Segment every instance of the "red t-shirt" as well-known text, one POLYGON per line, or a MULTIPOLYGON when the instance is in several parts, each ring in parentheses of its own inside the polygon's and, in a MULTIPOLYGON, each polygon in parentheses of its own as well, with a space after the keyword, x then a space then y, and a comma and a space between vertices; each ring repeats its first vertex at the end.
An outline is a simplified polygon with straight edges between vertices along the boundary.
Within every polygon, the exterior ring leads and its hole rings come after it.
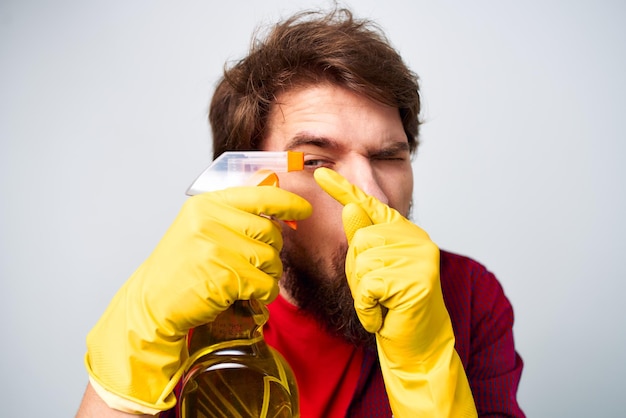
POLYGON ((270 319, 264 328, 264 335, 268 344, 278 350, 292 367, 298 384, 301 417, 333 417, 344 418, 352 400, 359 379, 363 356, 363 351, 337 337, 331 336, 322 330, 314 319, 305 315, 280 296, 269 305, 270 319))

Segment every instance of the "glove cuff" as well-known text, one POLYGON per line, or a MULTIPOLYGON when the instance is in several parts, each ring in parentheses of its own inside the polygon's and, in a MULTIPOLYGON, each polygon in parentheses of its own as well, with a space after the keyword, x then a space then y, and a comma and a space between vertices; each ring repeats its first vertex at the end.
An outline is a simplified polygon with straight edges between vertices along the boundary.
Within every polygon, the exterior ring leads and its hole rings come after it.
POLYGON ((176 404, 176 399, 173 393, 174 387, 184 372, 184 366, 179 367, 173 377, 164 385, 164 389, 159 397, 153 402, 147 402, 138 398, 125 395, 121 392, 101 381, 92 368, 89 359, 89 353, 86 353, 84 362, 89 375, 89 380, 94 390, 98 395, 110 408, 132 414, 144 414, 155 415, 160 412, 170 409, 176 404))
POLYGON ((142 414, 155 415, 162 411, 121 397, 113 393, 108 391, 102 386, 91 376, 89 376, 89 381, 91 386, 99 397, 111 408, 123 412, 131 414, 142 414))

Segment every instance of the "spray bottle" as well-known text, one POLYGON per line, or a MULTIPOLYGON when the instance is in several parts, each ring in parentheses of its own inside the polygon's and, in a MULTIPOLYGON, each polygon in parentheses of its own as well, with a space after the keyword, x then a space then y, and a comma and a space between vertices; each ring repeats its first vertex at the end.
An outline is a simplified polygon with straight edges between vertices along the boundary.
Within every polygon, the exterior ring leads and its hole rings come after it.
MULTIPOLYGON (((296 380, 290 367, 282 356, 264 341, 262 328, 269 316, 267 308, 257 300, 238 300, 211 323, 192 329, 188 336, 189 361, 183 379, 183 384, 179 402, 179 417, 190 418, 231 416, 245 418, 259 417, 263 418, 278 417, 291 418, 300 416, 296 380)), ((187 191, 188 196, 233 186, 248 185, 278 185, 277 172, 303 170, 303 153, 290 151, 278 152, 248 151, 244 152, 226 152, 219 156, 194 182, 187 191)))

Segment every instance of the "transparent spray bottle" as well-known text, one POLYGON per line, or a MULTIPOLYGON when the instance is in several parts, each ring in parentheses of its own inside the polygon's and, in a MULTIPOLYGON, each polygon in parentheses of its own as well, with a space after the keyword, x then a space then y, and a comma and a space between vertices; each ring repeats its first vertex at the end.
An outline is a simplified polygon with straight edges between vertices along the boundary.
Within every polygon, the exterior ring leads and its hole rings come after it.
MULTIPOLYGON (((238 300, 212 322, 191 330, 188 337, 189 360, 183 379, 183 384, 179 402, 179 418, 231 417, 251 418, 300 417, 296 380, 290 367, 282 356, 265 342, 262 329, 269 316, 267 308, 257 300, 238 300)), ((303 153, 290 151, 280 152, 248 151, 223 153, 200 175, 187 191, 189 195, 240 185, 278 185, 278 178, 275 173, 299 170, 303 170, 303 153)))

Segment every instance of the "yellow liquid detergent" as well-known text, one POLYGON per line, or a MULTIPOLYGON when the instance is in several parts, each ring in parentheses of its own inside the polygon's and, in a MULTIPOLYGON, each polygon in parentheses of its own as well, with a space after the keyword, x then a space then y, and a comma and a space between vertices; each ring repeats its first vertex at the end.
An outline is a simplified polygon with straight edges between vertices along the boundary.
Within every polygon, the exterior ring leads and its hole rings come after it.
POLYGON ((189 341, 190 364, 183 378, 183 387, 179 404, 180 416, 185 418, 216 417, 266 418, 283 417, 300 417, 296 382, 292 370, 280 354, 265 342, 262 332, 262 326, 268 319, 268 311, 260 302, 254 301, 237 301, 227 310, 218 316, 214 322, 194 329, 189 341))

